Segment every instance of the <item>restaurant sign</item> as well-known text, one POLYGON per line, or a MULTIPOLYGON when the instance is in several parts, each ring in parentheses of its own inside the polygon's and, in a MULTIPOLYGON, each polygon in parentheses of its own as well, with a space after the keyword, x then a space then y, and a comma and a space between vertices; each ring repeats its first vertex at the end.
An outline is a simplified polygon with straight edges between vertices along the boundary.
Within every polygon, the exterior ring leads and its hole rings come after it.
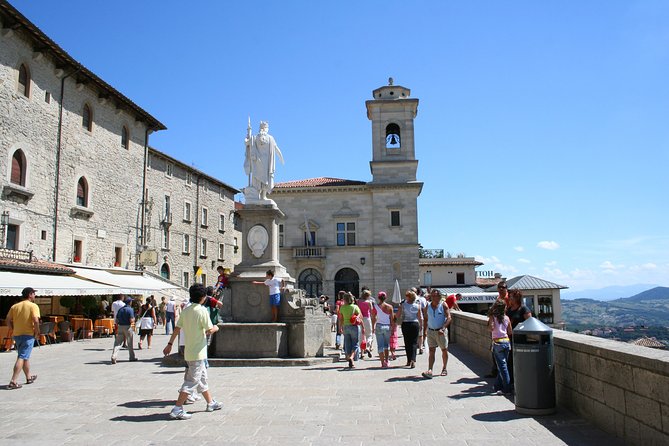
POLYGON ((461 304, 489 303, 493 302, 497 299, 498 293, 462 293, 461 297, 458 299, 458 303, 461 304))

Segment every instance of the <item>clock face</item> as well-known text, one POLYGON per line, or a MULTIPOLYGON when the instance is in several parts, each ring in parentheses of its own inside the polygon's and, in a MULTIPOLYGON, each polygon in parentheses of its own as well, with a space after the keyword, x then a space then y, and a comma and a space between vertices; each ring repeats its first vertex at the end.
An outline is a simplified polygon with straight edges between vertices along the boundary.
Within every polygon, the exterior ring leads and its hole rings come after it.
POLYGON ((397 134, 391 133, 386 136, 386 148, 400 148, 400 136, 397 134))

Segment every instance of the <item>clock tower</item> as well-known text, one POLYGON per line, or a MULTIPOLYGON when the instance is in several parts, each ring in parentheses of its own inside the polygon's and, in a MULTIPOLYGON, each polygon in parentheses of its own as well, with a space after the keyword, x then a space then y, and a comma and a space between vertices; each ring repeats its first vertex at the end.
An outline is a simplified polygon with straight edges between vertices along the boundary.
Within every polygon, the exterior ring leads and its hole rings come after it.
POLYGON ((394 84, 391 77, 388 84, 373 91, 373 100, 366 101, 367 115, 368 119, 372 121, 372 140, 373 156, 370 165, 373 180, 372 184, 406 183, 416 181, 416 174, 418 162, 415 157, 414 136, 414 120, 417 114, 418 99, 410 98, 410 89, 394 84))

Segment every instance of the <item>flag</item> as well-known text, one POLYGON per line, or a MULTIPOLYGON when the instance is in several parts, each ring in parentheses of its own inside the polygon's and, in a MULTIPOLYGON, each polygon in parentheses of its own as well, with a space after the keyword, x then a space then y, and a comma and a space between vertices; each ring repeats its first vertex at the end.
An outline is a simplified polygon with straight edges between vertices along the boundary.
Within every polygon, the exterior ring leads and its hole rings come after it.
POLYGON ((196 273, 195 271, 195 275, 196 277, 200 277, 203 273, 203 271, 201 267, 198 267, 196 273))
POLYGON ((304 211, 305 226, 306 236, 306 240, 307 246, 310 246, 312 242, 311 235, 311 234, 308 221, 306 211, 304 211))

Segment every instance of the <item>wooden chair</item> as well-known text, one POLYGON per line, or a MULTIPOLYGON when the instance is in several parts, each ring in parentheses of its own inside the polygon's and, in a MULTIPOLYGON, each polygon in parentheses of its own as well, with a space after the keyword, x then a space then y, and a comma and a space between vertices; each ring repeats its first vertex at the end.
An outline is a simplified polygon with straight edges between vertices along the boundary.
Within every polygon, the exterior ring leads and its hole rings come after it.
POLYGON ((14 341, 12 337, 12 330, 7 326, 0 326, 0 351, 7 351, 11 350, 14 346, 14 341))

